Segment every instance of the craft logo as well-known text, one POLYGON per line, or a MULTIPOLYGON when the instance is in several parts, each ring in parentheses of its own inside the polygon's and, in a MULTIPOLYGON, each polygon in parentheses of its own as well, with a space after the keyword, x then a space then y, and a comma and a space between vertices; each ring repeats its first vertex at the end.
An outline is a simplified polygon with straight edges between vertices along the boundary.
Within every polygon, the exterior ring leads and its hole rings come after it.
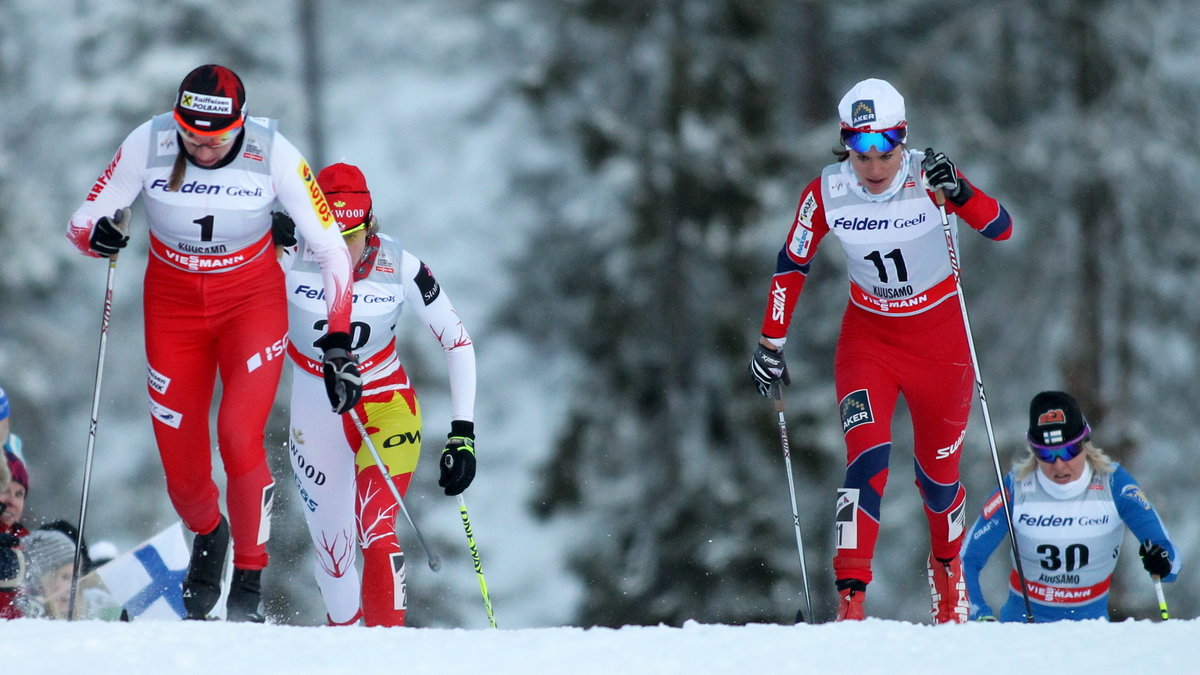
POLYGON ((839 405, 844 435, 853 428, 873 421, 873 415, 871 409, 867 390, 861 389, 846 395, 841 401, 839 405))

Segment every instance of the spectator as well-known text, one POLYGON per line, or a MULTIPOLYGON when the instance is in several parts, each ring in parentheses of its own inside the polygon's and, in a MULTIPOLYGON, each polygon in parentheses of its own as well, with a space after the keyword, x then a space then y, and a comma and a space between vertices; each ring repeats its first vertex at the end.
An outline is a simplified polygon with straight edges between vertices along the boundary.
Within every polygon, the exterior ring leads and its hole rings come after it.
MULTIPOLYGON (((14 601, 25 572, 25 562, 18 537, 6 531, 0 534, 0 618, 15 618, 20 616, 14 601)), ((11 482, 11 472, 7 461, 0 462, 0 495, 6 494, 11 482)), ((0 512, 7 509, 7 503, 0 500, 0 512)))

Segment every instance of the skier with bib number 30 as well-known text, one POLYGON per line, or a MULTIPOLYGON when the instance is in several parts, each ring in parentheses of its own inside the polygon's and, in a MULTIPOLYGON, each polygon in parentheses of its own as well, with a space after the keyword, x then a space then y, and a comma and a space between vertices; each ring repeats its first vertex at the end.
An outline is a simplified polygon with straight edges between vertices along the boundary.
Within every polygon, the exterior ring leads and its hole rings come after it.
POLYGON ((246 116, 246 89, 231 69, 210 63, 192 70, 179 85, 172 111, 155 116, 129 133, 68 224, 67 238, 86 256, 111 258, 128 244, 128 206, 141 194, 149 226, 149 258, 144 280, 144 308, 149 404, 170 500, 183 522, 195 535, 182 595, 188 619, 207 619, 219 598, 229 542, 233 541, 233 574, 226 606, 228 620, 262 622, 261 573, 268 563, 267 549, 274 485, 264 452, 264 430, 282 372, 287 329, 287 307, 283 274, 273 254, 271 211, 279 204, 293 214, 320 267, 328 325, 322 341, 324 374, 331 405, 341 413, 358 401, 360 383, 350 346, 351 268, 349 254, 310 167, 296 148, 278 132, 273 119, 246 116), (217 445, 226 475, 228 520, 221 512, 218 487, 213 479, 209 412, 218 373, 223 387, 217 421, 217 445))
POLYGON ((945 195, 947 211, 990 239, 1003 240, 1011 236, 1011 218, 1003 207, 964 177, 944 154, 908 150, 904 99, 886 80, 868 79, 857 83, 839 102, 841 133, 835 161, 804 189, 786 243, 778 255, 759 340, 750 363, 751 374, 762 396, 790 381, 783 350, 795 305, 821 240, 833 232, 846 254, 851 296, 843 317, 835 358, 835 386, 847 452, 846 478, 838 493, 835 520, 837 549, 833 562, 839 599, 836 620, 865 619, 865 591, 869 584, 892 443, 891 424, 898 395, 903 394, 912 417, 916 482, 922 496, 932 542, 928 570, 935 623, 963 622, 967 619, 968 603, 958 554, 964 530, 964 490, 959 481, 959 460, 972 400, 973 368, 946 237, 934 195, 939 190, 945 195))

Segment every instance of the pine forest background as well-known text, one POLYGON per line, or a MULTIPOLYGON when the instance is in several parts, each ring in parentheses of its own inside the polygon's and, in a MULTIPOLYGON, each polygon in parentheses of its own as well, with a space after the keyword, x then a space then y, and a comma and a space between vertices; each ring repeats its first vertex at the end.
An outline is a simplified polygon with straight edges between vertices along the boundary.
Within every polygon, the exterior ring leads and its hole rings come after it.
MULTIPOLYGON (((1194 122, 1200 105, 1200 5, 1182 0, 1007 1, 617 0, 284 1, 7 0, 0 13, 0 384, 7 390, 33 478, 25 520, 77 519, 92 397, 105 269, 66 243, 64 224, 128 131, 169 106, 182 74, 204 62, 229 64, 246 81, 252 114, 274 117, 315 167, 343 159, 365 169, 383 226, 436 272, 475 340, 480 367, 478 414, 479 477, 466 495, 500 626, 788 622, 802 602, 800 569, 773 409, 753 391, 744 368, 758 332, 771 273, 801 188, 832 160, 838 98, 860 78, 887 78, 906 96, 912 147, 941 149, 1013 214, 1016 230, 1008 243, 961 236, 965 294, 1003 467, 1022 450, 1028 400, 1041 389, 1066 389, 1080 400, 1101 446, 1130 469, 1156 504, 1186 559, 1182 579, 1166 588, 1174 616, 1200 614, 1199 521, 1195 518, 1200 298, 1200 163, 1194 122)), ((131 247, 119 259, 86 534, 129 548, 173 521, 145 405, 140 296, 147 240, 139 202, 131 247)), ((845 463, 832 385, 833 350, 847 289, 840 251, 831 239, 820 253, 791 327, 786 402, 807 566, 818 620, 832 617, 832 514, 845 463)), ((434 626, 486 626, 455 503, 436 488, 436 456, 449 423, 445 366, 433 341, 411 320, 400 327, 402 350, 425 407, 425 453, 408 500, 414 516, 447 563, 433 575, 408 531, 410 623, 434 626)), ((926 528, 913 478, 907 413, 901 407, 869 611, 884 618, 927 621, 926 528)), ((285 449, 287 376, 268 430, 268 449, 279 490, 266 586, 275 621, 319 625, 324 619, 285 449)), ((1112 598, 1114 618, 1153 616, 1155 596, 1128 536, 1112 598)), ((978 400, 961 464, 972 511, 996 486, 978 400)), ((1001 548, 988 569, 992 602, 1000 601, 1007 555, 1001 548)))

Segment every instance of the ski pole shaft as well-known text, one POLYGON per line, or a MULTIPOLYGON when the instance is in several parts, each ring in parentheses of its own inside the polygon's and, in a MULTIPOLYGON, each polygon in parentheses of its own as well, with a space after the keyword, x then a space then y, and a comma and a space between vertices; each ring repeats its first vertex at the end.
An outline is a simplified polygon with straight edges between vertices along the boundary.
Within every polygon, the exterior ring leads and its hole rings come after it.
POLYGON ((786 468, 794 529, 796 537, 804 591, 809 620, 813 619, 813 614, 805 561, 804 549, 796 499, 792 466, 790 456, 790 449, 782 396, 782 383, 776 381, 773 386, 774 406, 777 415, 782 451, 786 468))
MULTIPOLYGON (((1014 565, 1019 578, 1027 623, 1034 623, 1034 617, 1018 545, 1014 533, 1011 504, 1004 487, 1003 472, 1000 465, 995 438, 984 386, 975 347, 964 294, 961 282, 960 269, 953 235, 945 205, 945 196, 943 190, 939 189, 935 191, 935 200, 939 211, 963 321, 987 436, 993 466, 1009 530, 1009 538, 1014 558, 1014 565)), ((926 158, 933 156, 932 149, 926 149, 926 158)))
POLYGON ((426 554, 430 569, 436 572, 441 568, 441 558, 428 546, 421 532, 410 515, 398 490, 391 479, 389 471, 361 420, 356 409, 352 408, 348 413, 383 476, 384 481, 394 497, 401 511, 411 527, 420 545, 426 554))
POLYGON ((482 567, 480 556, 474 539, 473 532, 464 498, 461 493, 457 497, 461 517, 472 558, 473 566, 476 574, 489 624, 493 628, 497 627, 487 586, 482 567))
POLYGON ((1154 584, 1158 600, 1161 619, 1164 621, 1169 620, 1169 612, 1160 577, 1156 575, 1152 575, 1152 579, 1154 584))
POLYGON ((76 601, 82 558, 82 546, 84 539, 84 533, 98 419, 100 395, 108 332, 111 320, 112 302, 117 256, 113 255, 109 258, 99 344, 93 394, 88 439, 86 447, 84 469, 78 523, 78 528, 71 581, 68 610, 68 620, 74 619, 76 601))

